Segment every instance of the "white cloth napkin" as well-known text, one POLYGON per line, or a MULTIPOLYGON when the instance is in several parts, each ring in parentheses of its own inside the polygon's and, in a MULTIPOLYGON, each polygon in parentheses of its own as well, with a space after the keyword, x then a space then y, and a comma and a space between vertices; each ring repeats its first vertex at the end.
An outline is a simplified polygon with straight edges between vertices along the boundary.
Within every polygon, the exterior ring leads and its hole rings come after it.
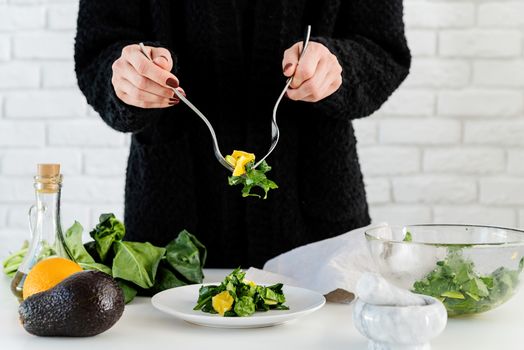
POLYGON ((280 282, 286 284, 310 289, 326 295, 328 301, 347 303, 353 301, 357 283, 363 272, 377 272, 368 250, 364 233, 369 227, 383 226, 387 224, 377 224, 353 230, 341 235, 296 248, 267 261, 262 270, 251 268, 247 271, 246 278, 260 283, 269 284, 280 282))

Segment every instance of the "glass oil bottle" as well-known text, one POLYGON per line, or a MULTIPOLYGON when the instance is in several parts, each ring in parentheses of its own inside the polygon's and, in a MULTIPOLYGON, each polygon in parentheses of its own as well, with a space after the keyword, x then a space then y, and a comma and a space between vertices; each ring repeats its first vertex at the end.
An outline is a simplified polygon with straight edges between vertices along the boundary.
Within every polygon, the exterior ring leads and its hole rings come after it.
POLYGON ((52 256, 58 256, 70 259, 71 258, 64 241, 60 218, 60 201, 62 181, 62 177, 59 164, 37 164, 37 174, 34 178, 34 186, 36 197, 36 204, 30 207, 28 215, 29 217, 29 228, 31 235, 31 241, 28 250, 13 279, 11 285, 11 292, 20 300, 22 300, 23 285, 26 277, 33 266, 39 261, 52 256))

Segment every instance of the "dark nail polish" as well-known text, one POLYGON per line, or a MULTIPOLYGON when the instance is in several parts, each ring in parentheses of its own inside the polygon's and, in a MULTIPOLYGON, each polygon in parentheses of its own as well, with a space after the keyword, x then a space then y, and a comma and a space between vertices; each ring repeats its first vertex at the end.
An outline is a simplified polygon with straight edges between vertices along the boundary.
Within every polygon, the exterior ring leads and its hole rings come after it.
POLYGON ((288 69, 294 64, 290 63, 287 63, 289 64, 286 64, 283 70, 284 72, 288 69))
POLYGON ((176 88, 179 86, 177 81, 176 80, 172 78, 168 78, 166 82, 166 85, 171 87, 176 88))

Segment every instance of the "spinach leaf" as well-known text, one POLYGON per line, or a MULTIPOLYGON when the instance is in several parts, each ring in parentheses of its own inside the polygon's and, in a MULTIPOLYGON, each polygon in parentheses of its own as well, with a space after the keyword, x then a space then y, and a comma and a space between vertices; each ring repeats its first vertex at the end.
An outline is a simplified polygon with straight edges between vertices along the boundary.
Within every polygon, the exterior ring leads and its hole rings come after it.
POLYGON ((199 290, 199 295, 196 306, 192 310, 202 310, 205 312, 210 312, 206 310, 212 310, 212 297, 224 291, 224 288, 220 285, 221 286, 211 285, 206 286, 201 286, 199 290))
POLYGON ((205 247, 196 237, 185 230, 180 232, 177 238, 170 242, 166 247, 166 259, 170 266, 181 274, 188 281, 194 283, 202 283, 203 279, 203 275, 202 268, 205 262, 207 255, 207 251, 205 247))
POLYGON ((85 248, 83 244, 82 239, 83 228, 79 222, 75 221, 71 227, 66 230, 64 240, 65 238, 65 244, 69 253, 70 253, 73 260, 78 263, 95 263, 95 261, 85 248))
POLYGON ((261 198, 261 195, 250 192, 256 187, 261 189, 264 191, 264 195, 263 199, 266 199, 269 190, 278 188, 277 184, 271 180, 267 179, 266 173, 270 171, 271 168, 264 159, 256 169, 253 169, 254 163, 253 161, 245 165, 246 173, 240 176, 232 176, 228 178, 228 182, 230 186, 239 185, 243 185, 242 194, 243 197, 253 196, 261 198))
POLYGON ((186 285, 188 284, 183 281, 168 267, 163 265, 163 259, 158 268, 155 280, 155 284, 151 288, 147 289, 142 289, 138 290, 138 294, 144 296, 151 296, 164 290, 186 285))
POLYGON ((123 279, 134 283, 143 288, 149 288, 153 286, 159 262, 167 249, 156 247, 149 243, 122 241, 114 241, 115 253, 112 267, 113 277, 123 279))
POLYGON ((125 227, 123 223, 116 219, 115 215, 111 213, 109 214, 102 214, 99 219, 99 223, 90 233, 91 237, 95 240, 96 244, 96 248, 102 262, 105 262, 108 254, 110 251, 111 247, 114 242, 120 241, 124 238, 125 232, 125 227))
POLYGON ((119 286, 122 290, 124 295, 125 304, 129 303, 130 302, 134 299, 137 294, 137 289, 130 283, 126 281, 121 279, 117 279, 117 282, 119 286))
POLYGON ((407 231, 404 237, 403 241, 406 242, 412 242, 412 236, 411 232, 407 231))
POLYGON ((93 258, 95 262, 102 263, 102 259, 100 257, 96 248, 96 242, 94 241, 91 241, 84 243, 84 247, 88 254, 93 258))
POLYGON ((105 273, 111 276, 112 276, 112 272, 111 268, 103 264, 94 262, 89 262, 83 263, 85 262, 81 262, 77 263, 82 267, 83 270, 97 270, 105 273))

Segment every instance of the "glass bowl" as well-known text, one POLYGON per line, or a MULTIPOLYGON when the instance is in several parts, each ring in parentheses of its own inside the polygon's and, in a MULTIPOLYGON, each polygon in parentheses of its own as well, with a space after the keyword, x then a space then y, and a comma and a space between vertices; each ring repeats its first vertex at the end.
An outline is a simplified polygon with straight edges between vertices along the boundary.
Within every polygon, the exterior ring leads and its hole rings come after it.
POLYGON ((371 255, 381 275, 391 283, 414 292, 435 297, 443 302, 450 316, 474 314, 490 310, 509 300, 516 292, 520 282, 520 275, 524 266, 524 231, 498 227, 474 225, 442 224, 426 224, 403 226, 380 226, 369 229, 365 233, 366 238, 371 255))

